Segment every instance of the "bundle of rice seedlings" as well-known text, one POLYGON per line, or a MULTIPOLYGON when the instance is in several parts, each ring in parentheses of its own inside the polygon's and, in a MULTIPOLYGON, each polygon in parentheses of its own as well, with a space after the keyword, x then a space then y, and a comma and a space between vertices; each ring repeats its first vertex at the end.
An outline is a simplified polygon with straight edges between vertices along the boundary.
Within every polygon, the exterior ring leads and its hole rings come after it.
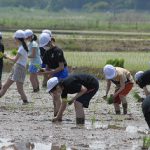
POLYGON ((113 102, 113 95, 111 95, 107 98, 107 102, 108 104, 112 104, 113 102))

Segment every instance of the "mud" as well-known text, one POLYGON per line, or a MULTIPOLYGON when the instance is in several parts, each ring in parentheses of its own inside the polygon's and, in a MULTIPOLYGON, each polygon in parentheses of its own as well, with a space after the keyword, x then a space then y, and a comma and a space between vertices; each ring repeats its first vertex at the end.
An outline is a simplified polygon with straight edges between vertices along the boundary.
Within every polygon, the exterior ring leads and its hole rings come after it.
MULTIPOLYGON (((4 97, 0 98, 0 141, 0 146, 1 150, 7 150, 12 145, 17 148, 13 150, 57 150, 98 150, 141 150, 143 143, 143 136, 150 136, 147 125, 144 119, 141 109, 141 103, 136 102, 136 101, 133 97, 133 93, 131 92, 127 98, 129 104, 128 115, 115 115, 113 105, 108 105, 105 100, 102 99, 105 93, 105 82, 100 80, 100 89, 91 101, 89 109, 85 109, 86 119, 84 126, 77 126, 75 123, 75 114, 73 105, 67 107, 61 123, 52 123, 51 120, 53 117, 53 105, 52 100, 48 93, 46 93, 46 89, 41 88, 39 93, 32 93, 32 89, 31 85, 29 81, 29 76, 27 76, 24 86, 26 92, 29 100, 31 103, 28 105, 22 105, 22 102, 16 90, 16 84, 12 85, 4 97)), ((9 73, 3 73, 3 83, 7 78, 9 73)), ((142 96, 143 95, 142 91, 135 86, 133 90, 138 90, 142 96)), ((39 76, 40 82, 42 82, 42 78, 43 77, 39 76)), ((112 87, 112 89, 110 93, 114 92, 112 87)), ((68 96, 71 98, 72 94, 68 96)))

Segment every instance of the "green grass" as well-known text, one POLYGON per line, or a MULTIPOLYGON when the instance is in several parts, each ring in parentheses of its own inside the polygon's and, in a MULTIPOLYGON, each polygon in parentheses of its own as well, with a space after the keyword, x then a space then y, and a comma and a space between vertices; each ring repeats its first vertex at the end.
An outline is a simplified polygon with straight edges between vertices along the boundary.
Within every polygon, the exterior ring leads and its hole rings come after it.
POLYGON ((103 67, 108 59, 123 58, 125 61, 125 68, 129 69, 130 71, 147 70, 150 68, 150 63, 149 65, 150 59, 150 53, 148 52, 65 52, 65 56, 67 60, 69 66, 77 67, 81 67, 98 68, 103 68, 103 67))
POLYGON ((150 20, 150 17, 148 12, 142 12, 136 13, 138 12, 131 11, 120 13, 119 13, 114 16, 114 14, 110 12, 105 13, 101 12, 96 13, 74 12, 68 11, 66 10, 62 12, 50 12, 46 10, 29 9, 21 7, 19 8, 0 8, 0 27, 11 28, 9 29, 16 28, 27 28, 38 29, 49 28, 54 30, 55 29, 61 29, 66 30, 64 29, 77 30, 102 30, 123 31, 149 31, 150 28, 149 24, 150 20))

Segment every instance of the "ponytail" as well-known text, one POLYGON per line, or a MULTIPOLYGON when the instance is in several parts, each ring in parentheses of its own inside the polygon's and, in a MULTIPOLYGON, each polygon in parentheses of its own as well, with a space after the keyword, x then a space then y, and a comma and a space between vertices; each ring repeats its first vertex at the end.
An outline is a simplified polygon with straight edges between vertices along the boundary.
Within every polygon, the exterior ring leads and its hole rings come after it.
POLYGON ((31 42, 36 41, 37 41, 37 36, 34 34, 33 34, 31 42))
POLYGON ((17 39, 21 42, 23 47, 26 51, 27 52, 28 52, 28 48, 23 38, 21 38, 17 39))

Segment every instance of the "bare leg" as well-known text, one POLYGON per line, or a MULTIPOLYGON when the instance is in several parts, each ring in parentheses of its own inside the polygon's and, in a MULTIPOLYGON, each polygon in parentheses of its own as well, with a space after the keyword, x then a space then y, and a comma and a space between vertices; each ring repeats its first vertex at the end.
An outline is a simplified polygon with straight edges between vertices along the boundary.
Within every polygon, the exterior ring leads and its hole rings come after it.
POLYGON ((53 99, 54 111, 54 116, 57 116, 57 114, 61 105, 61 99, 59 94, 54 94, 52 95, 53 99))
POLYGON ((4 94, 5 96, 5 94, 8 89, 8 88, 15 82, 9 79, 7 79, 7 80, 0 91, 0 96, 1 98, 4 94))
POLYGON ((48 76, 49 75, 44 74, 43 77, 43 81, 42 86, 45 87, 47 86, 48 76))
POLYGON ((35 74, 31 73, 30 76, 30 81, 32 85, 33 89, 33 90, 38 88, 39 86, 39 82, 37 82, 38 78, 37 80, 37 74, 35 74))
POLYGON ((123 114, 127 114, 127 102, 126 97, 121 95, 120 98, 122 102, 123 112, 123 114))
POLYGON ((20 94, 21 98, 25 104, 26 103, 29 102, 27 101, 27 97, 24 91, 23 87, 23 83, 17 82, 16 82, 18 93, 20 94))
POLYGON ((116 114, 120 114, 121 112, 120 111, 120 107, 118 103, 114 103, 114 106, 116 114))
POLYGON ((76 124, 84 124, 85 120, 85 116, 83 107, 82 103, 81 103, 77 101, 74 102, 74 103, 76 115, 76 124))

